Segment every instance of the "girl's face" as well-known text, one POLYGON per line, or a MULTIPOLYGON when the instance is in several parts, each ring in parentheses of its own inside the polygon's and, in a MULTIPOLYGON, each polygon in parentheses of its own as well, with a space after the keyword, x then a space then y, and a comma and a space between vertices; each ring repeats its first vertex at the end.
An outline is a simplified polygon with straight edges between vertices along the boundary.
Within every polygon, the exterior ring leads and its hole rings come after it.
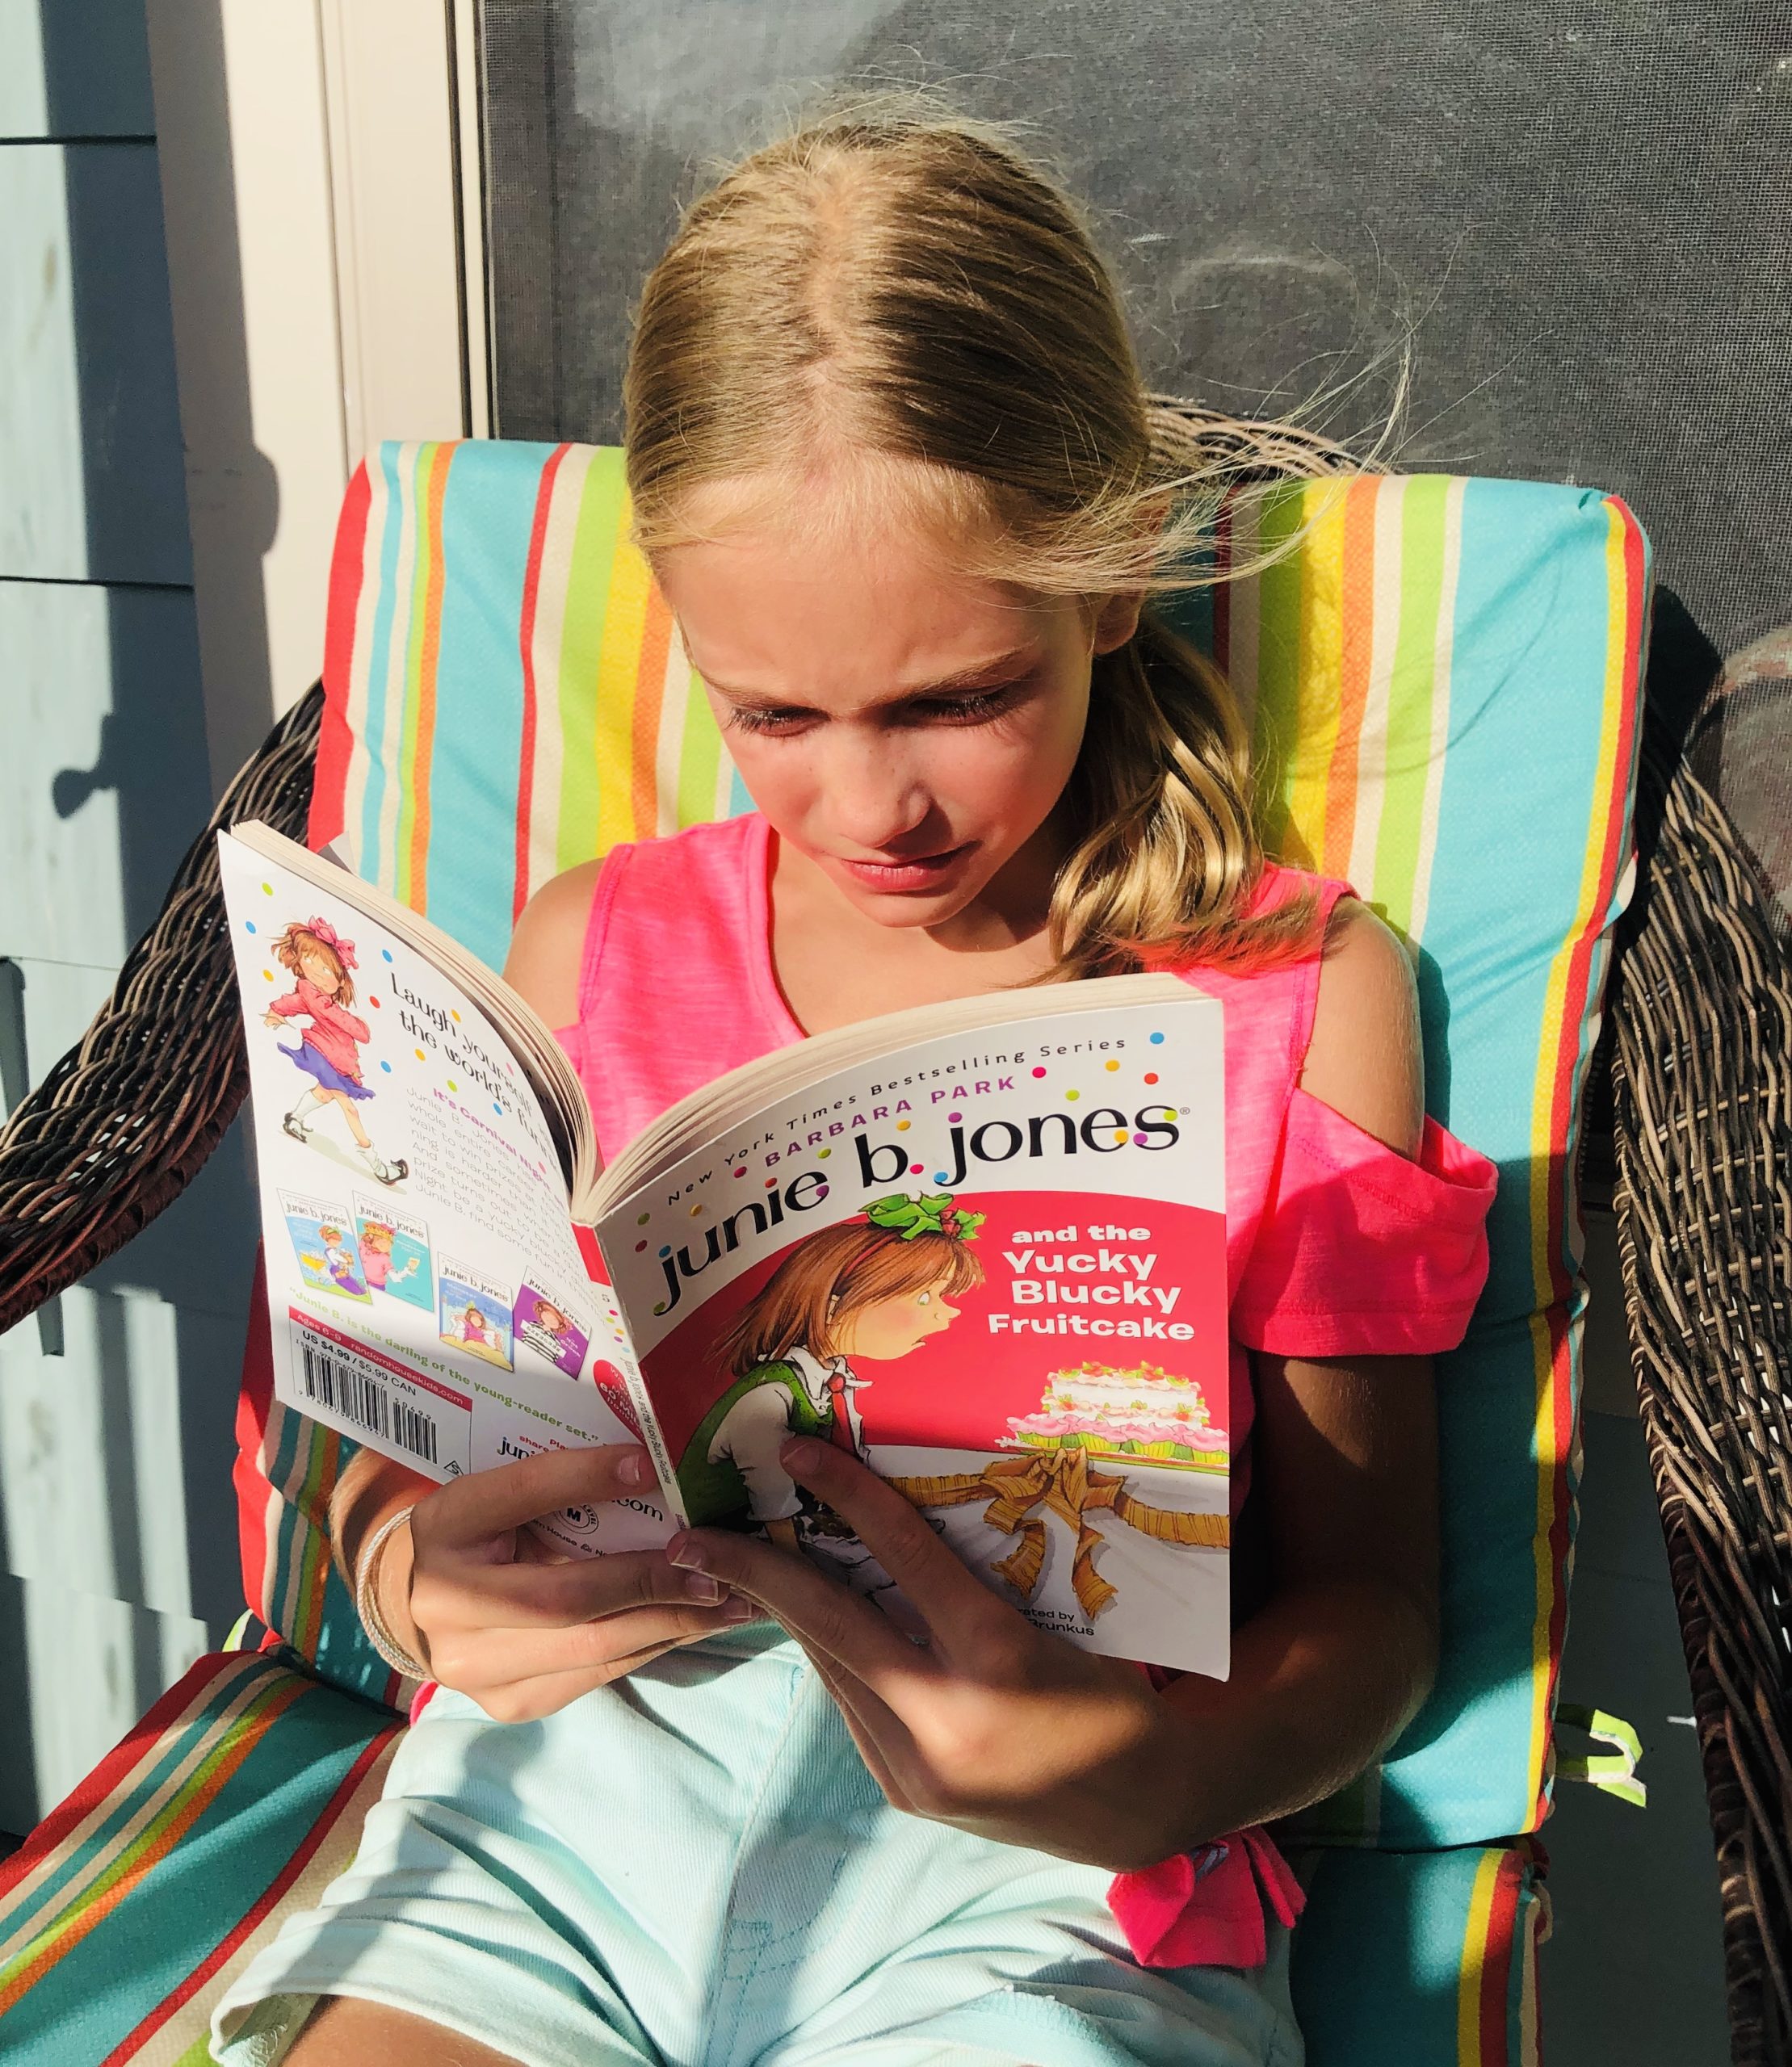
POLYGON ((306 944, 300 944, 298 951, 300 973, 325 996, 333 995, 339 987, 340 972, 335 960, 320 948, 306 944))
MULTIPOLYGON (((1042 910, 1060 852, 1048 819, 1072 770, 1085 728, 1093 655, 1119 646, 1137 625, 1138 597, 1114 597, 1105 606, 1027 597, 1014 587, 942 572, 942 555, 922 535, 892 524, 870 538, 848 531, 796 547, 774 531, 742 526, 715 542, 678 546, 661 554, 656 571, 748 790, 783 841, 807 858, 860 913, 888 927, 943 927, 996 884, 992 908, 1027 899, 1042 910)), ((732 489, 724 483, 703 493, 695 514, 711 526, 724 518, 732 489)))
POLYGON ((957 1316, 959 1309, 949 1303, 942 1290, 933 1288, 869 1303, 853 1312, 843 1323, 831 1327, 836 1353, 847 1357, 862 1356, 874 1361, 896 1359, 915 1351, 930 1335, 946 1327, 957 1316))

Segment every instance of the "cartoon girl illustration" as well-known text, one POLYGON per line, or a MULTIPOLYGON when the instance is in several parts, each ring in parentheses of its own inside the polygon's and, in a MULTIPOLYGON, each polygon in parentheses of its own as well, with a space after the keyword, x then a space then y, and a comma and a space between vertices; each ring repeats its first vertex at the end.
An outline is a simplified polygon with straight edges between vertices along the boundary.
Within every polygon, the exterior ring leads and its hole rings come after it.
POLYGON ((947 1193, 911 1197, 899 1193, 874 1201, 863 1216, 808 1237, 789 1254, 716 1348, 734 1380, 700 1421, 678 1465, 678 1478, 694 1523, 762 1528, 772 1541, 794 1549, 821 1537, 852 1537, 846 1524, 795 1485, 778 1461, 778 1447, 792 1433, 819 1437, 862 1455, 858 1415, 851 1395, 864 1385, 850 1359, 891 1360, 909 1355, 957 1317, 951 1300, 983 1281, 983 1268, 967 1246, 985 1216, 958 1208, 947 1193))
POLYGON ((419 1260, 415 1255, 401 1268, 393 1268, 392 1260, 396 1231, 391 1224, 376 1221, 362 1221, 357 1246, 363 1275, 371 1290, 386 1291, 416 1274, 419 1260))
POLYGON ((315 916, 305 924, 291 923, 272 949, 276 959, 297 979, 293 991, 271 1003, 263 1023, 272 1029, 297 1016, 309 1020, 296 1048, 280 1045, 296 1065, 314 1080, 283 1119, 283 1130, 300 1142, 309 1138, 305 1115, 329 1104, 341 1109, 355 1146, 373 1175, 384 1184, 396 1184, 408 1174, 408 1163, 399 1158, 388 1162, 376 1152, 355 1108, 374 1095, 361 1081, 359 1049, 371 1035, 367 1022, 346 1009, 355 999, 350 972, 356 965, 353 942, 342 939, 329 921, 315 916))
POLYGON ((330 1222, 321 1223, 317 1235, 324 1247, 325 1264, 337 1289, 354 1298, 364 1298, 365 1288, 356 1272, 355 1260, 343 1246, 343 1230, 330 1222))
POLYGON ((494 1347, 489 1334, 489 1326, 483 1312, 475 1303, 468 1302, 461 1318, 459 1331, 460 1340, 479 1350, 490 1352, 494 1347))
POLYGON ((565 1313, 537 1296, 533 1316, 522 1323, 518 1331, 522 1340, 551 1362, 557 1363, 564 1352, 568 1338, 575 1333, 573 1324, 565 1313))

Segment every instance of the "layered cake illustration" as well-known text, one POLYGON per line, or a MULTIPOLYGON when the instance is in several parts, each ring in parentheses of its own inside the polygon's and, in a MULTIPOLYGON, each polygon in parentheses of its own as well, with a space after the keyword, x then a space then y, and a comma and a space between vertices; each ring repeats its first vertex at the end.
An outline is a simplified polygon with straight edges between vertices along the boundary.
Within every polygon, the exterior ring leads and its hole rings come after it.
POLYGON ((1039 1449, 1081 1448, 1093 1453, 1135 1457, 1173 1464, 1194 1464, 1225 1457, 1227 1432, 1215 1427, 1198 1383, 1148 1364, 1123 1369, 1087 1362, 1049 1375, 1039 1411, 1009 1421, 1011 1432, 1003 1446, 1039 1449))

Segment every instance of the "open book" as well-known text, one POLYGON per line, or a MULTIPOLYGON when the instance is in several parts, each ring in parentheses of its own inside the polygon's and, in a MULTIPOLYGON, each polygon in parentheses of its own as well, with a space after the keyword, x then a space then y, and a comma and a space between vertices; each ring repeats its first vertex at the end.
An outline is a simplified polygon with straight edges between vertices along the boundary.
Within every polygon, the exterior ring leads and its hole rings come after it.
POLYGON ((792 1429, 847 1446, 902 1491, 975 1572, 1037 1624, 1100 1653, 1225 1675, 1229 1664, 1228 1361, 1222 1006, 1176 977, 1141 975, 1017 990, 888 1015, 778 1049, 691 1093, 603 1159, 579 1080, 548 1028, 499 977, 386 894, 258 823, 219 836, 222 878, 245 1013, 279 1398, 439 1480, 553 1447, 642 1440, 657 1465, 658 1495, 544 1516, 535 1526, 565 1549, 594 1553, 659 1544, 684 1524, 750 1528, 814 1557, 850 1587, 892 1603, 889 1578, 844 1522, 792 1483, 777 1457, 792 1429))

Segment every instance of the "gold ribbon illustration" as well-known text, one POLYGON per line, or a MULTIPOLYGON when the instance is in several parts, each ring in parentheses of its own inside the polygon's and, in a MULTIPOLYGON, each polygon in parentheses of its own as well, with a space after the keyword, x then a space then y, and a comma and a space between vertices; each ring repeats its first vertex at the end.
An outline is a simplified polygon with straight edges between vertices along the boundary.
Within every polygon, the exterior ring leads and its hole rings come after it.
POLYGON ((980 1473, 895 1477, 887 1481, 918 1507, 951 1507, 988 1500, 984 1521, 1004 1533, 1020 1536, 1017 1548, 993 1566, 1022 1596, 1030 1600, 1042 1570, 1046 1545, 1046 1522, 1034 1511, 1042 1503, 1076 1531, 1071 1583, 1079 1603, 1092 1620, 1114 1599, 1118 1590, 1094 1570, 1094 1555, 1104 1539, 1087 1519, 1091 1513, 1105 1511, 1155 1541, 1219 1549, 1230 1547, 1230 1516, 1187 1513, 1156 1507, 1128 1493, 1123 1476, 1094 1469, 1085 1449, 1078 1447, 1036 1451, 1023 1457, 993 1460, 980 1473))

